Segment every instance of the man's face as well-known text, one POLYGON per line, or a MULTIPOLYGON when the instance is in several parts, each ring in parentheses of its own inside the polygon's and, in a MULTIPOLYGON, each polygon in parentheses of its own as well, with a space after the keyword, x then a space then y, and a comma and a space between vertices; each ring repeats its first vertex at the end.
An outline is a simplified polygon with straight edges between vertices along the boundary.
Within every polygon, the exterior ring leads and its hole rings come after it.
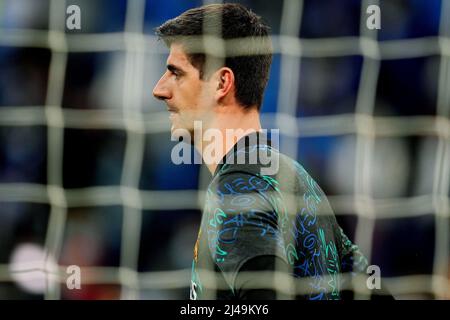
POLYGON ((171 129, 172 135, 176 129, 186 129, 192 134, 195 120, 203 121, 207 121, 211 114, 215 102, 212 81, 204 80, 200 80, 200 72, 192 65, 183 49, 182 45, 178 44, 172 44, 170 48, 170 53, 167 62, 167 69, 158 82, 153 90, 153 95, 157 98, 165 101, 169 112, 172 125, 171 129))

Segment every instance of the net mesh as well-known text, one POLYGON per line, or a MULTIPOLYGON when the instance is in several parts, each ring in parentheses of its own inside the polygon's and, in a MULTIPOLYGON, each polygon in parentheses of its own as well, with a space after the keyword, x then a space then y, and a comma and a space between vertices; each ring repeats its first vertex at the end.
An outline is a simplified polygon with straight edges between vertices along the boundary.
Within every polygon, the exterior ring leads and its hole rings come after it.
MULTIPOLYGON (((366 28, 367 6, 378 1, 361 1, 360 35, 334 38, 302 38, 298 36, 303 16, 303 1, 284 0, 282 6, 280 32, 272 37, 275 54, 280 54, 280 77, 276 112, 262 113, 263 122, 281 129, 281 134, 293 139, 282 140, 281 148, 293 155, 298 155, 298 139, 304 137, 338 136, 351 134, 355 135, 354 195, 330 195, 329 200, 337 215, 343 212, 356 215, 355 242, 369 258, 373 253, 374 228, 378 219, 394 219, 420 216, 433 213, 435 228, 435 243, 432 274, 410 274, 382 279, 394 295, 427 291, 437 297, 449 297, 449 259, 450 120, 450 1, 442 1, 439 35, 406 39, 377 41, 377 31, 366 28), (377 139, 409 136, 435 137, 437 141, 432 178, 432 193, 408 197, 378 199, 373 197, 371 168, 377 139), (439 56, 436 115, 375 116, 376 91, 382 61, 439 56), (302 81, 309 81, 291 70, 300 70, 303 57, 311 59, 356 56, 363 57, 354 113, 300 117, 297 111, 299 88, 302 81)), ((83 266, 83 284, 113 284, 121 286, 121 299, 139 299, 141 290, 189 288, 190 268, 167 271, 139 272, 138 264, 144 210, 198 210, 202 208, 203 194, 196 189, 182 190, 142 190, 140 183, 144 161, 147 135, 166 133, 170 128, 165 112, 144 112, 142 97, 145 90, 143 80, 148 53, 164 54, 155 37, 144 32, 145 0, 126 1, 125 28, 123 32, 80 34, 65 32, 66 2, 58 0, 51 0, 49 7, 49 19, 48 30, 28 29, 0 29, 0 47, 45 48, 51 51, 45 106, 1 106, 0 111, 0 127, 46 126, 47 134, 47 184, 8 182, 0 182, 0 202, 30 202, 50 205, 50 213, 45 236, 46 259, 34 265, 23 265, 14 270, 8 264, 0 265, 0 282, 12 281, 13 273, 41 272, 47 275, 46 299, 61 299, 61 286, 51 284, 56 280, 65 283, 67 266, 59 265, 56 270, 49 267, 51 259, 60 257, 66 228, 68 209, 78 207, 123 206, 119 267, 83 266), (65 140, 64 129, 118 130, 125 133, 125 149, 120 185, 63 188, 63 152, 65 140), (96 110, 63 108, 64 85, 69 54, 73 53, 118 51, 124 53, 122 108, 96 110)), ((279 281, 279 291, 284 290, 283 282, 279 281)), ((216 44, 221 39, 213 39, 212 46, 216 44)))

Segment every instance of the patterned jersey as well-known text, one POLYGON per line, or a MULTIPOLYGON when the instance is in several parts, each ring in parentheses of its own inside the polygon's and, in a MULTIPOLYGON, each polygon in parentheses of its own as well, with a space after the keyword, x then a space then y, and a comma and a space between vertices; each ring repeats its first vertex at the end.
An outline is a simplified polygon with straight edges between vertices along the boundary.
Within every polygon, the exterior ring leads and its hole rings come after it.
POLYGON ((367 260, 357 247, 347 237, 338 224, 326 196, 319 186, 299 163, 271 147, 269 142, 261 138, 259 134, 254 133, 245 137, 247 143, 236 145, 224 158, 217 168, 206 192, 206 199, 197 241, 195 245, 192 269, 190 299, 226 299, 236 297, 237 286, 236 278, 244 264, 257 257, 266 256, 273 256, 288 268, 281 269, 293 280, 304 280, 292 282, 293 298, 316 300, 342 298, 342 287, 349 278, 341 275, 365 273, 368 264, 367 260), (248 161, 255 152, 258 156, 263 153, 278 161, 278 170, 273 174, 262 174, 265 164, 258 160, 254 162, 248 161), (257 143, 250 143, 252 135, 257 135, 257 143), (238 161, 238 155, 245 156, 244 163, 238 161))

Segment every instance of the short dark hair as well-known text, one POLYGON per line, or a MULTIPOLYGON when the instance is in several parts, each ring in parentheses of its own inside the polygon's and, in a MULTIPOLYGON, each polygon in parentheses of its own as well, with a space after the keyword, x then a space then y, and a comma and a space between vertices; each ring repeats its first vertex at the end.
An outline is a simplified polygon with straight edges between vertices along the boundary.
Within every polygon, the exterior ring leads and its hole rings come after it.
MULTIPOLYGON (((263 22, 262 18, 240 4, 232 3, 206 5, 186 11, 176 18, 167 21, 156 29, 156 33, 169 47, 173 42, 182 44, 192 65, 199 70, 201 79, 210 72, 205 72, 206 53, 201 49, 190 50, 192 42, 200 36, 207 34, 210 30, 204 30, 205 24, 212 29, 220 27, 222 39, 227 40, 242 38, 247 39, 233 48, 226 48, 224 63, 218 67, 226 66, 232 70, 235 76, 236 98, 239 104, 246 108, 254 106, 259 110, 261 106, 264 92, 269 76, 270 67, 272 60, 272 47, 269 35, 270 27, 263 22), (228 54, 236 50, 243 49, 245 54, 228 54)), ((208 59, 215 58, 208 54, 208 59)))

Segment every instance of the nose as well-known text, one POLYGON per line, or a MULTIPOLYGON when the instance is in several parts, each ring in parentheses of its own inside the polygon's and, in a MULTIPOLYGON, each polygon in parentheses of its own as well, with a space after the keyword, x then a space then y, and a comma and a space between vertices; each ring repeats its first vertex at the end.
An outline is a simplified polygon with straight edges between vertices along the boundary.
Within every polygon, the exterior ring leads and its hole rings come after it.
POLYGON ((167 86, 167 84, 165 80, 165 74, 164 74, 155 86, 152 93, 154 97, 160 100, 165 100, 170 99, 170 92, 167 86))

